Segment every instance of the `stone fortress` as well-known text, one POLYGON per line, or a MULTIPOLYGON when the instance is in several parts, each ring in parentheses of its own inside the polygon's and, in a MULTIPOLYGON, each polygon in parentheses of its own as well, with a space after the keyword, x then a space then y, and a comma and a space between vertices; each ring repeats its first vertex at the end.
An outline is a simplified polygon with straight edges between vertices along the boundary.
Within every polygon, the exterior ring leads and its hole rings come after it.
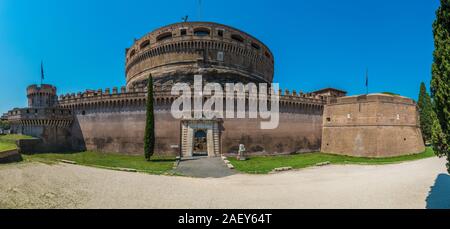
POLYGON ((202 156, 214 157, 223 154, 236 154, 240 144, 244 144, 249 154, 285 154, 320 151, 357 156, 382 157, 418 153, 425 150, 419 127, 416 104, 410 99, 387 95, 370 95, 355 97, 345 97, 347 92, 331 88, 309 93, 285 90, 280 92, 280 123, 278 129, 262 130, 257 119, 226 119, 179 120, 172 117, 171 105, 177 97, 170 94, 172 85, 179 82, 193 82, 194 75, 202 75, 205 82, 228 83, 271 83, 274 75, 274 56, 267 46, 249 34, 228 26, 210 22, 182 22, 162 27, 137 40, 125 53, 126 87, 94 90, 57 96, 56 88, 50 85, 32 85, 27 90, 28 108, 10 110, 4 117, 12 123, 12 132, 35 136, 39 140, 18 142, 22 152, 44 152, 92 150, 104 152, 140 155, 144 152, 144 131, 146 115, 146 88, 148 77, 152 75, 154 82, 154 97, 156 142, 155 155, 170 155, 187 157, 202 156))

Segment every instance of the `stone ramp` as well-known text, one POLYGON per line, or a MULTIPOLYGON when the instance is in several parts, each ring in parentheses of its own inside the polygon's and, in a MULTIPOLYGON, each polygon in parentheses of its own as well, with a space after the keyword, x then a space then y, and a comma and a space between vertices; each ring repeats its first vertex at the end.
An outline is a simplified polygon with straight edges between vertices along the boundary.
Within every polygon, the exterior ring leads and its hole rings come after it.
POLYGON ((201 158, 197 158, 185 160, 182 160, 174 171, 185 176, 203 178, 219 178, 229 176, 236 174, 235 171, 228 168, 220 157, 210 158, 205 157, 201 158))

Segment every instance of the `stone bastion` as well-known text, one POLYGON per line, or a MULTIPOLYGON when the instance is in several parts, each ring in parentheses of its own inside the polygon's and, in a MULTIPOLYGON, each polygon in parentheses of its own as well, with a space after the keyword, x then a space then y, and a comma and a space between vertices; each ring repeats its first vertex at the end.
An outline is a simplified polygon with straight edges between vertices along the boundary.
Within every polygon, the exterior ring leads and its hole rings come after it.
POLYGON ((423 152, 425 149, 420 128, 418 111, 416 103, 411 99, 405 97, 382 94, 371 94, 367 95, 336 98, 334 98, 325 107, 323 117, 323 125, 322 152, 362 157, 390 157, 423 152))

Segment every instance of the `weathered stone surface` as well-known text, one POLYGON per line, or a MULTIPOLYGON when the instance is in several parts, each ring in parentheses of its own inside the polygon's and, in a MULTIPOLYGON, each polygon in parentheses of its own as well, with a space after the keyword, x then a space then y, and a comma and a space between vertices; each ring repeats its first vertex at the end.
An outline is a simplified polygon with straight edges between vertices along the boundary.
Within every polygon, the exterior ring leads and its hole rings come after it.
POLYGON ((20 153, 15 149, 13 150, 12 150, 0 152, 0 164, 6 163, 10 163, 22 161, 22 158, 20 153))
POLYGON ((339 98, 326 106, 324 113, 324 124, 322 142, 322 152, 346 155, 360 157, 391 157, 403 155, 420 153, 425 150, 419 125, 418 118, 417 107, 414 101, 405 97, 380 94, 373 94, 365 96, 356 96, 339 98))
MULTIPOLYGON (((274 70, 274 57, 268 47, 252 36, 229 26, 205 22, 189 22, 170 25, 158 29, 137 40, 126 52, 126 86, 61 95, 55 102, 56 88, 50 85, 40 88, 35 85, 28 87, 29 108, 11 110, 6 117, 12 123, 12 132, 35 136, 41 140, 19 142, 19 151, 28 153, 90 150, 111 153, 144 155, 144 134, 146 111, 146 81, 151 73, 155 82, 154 95, 156 144, 154 155, 193 156, 184 154, 191 145, 193 136, 182 134, 182 123, 192 121, 175 119, 171 113, 171 105, 179 97, 171 94, 171 86, 176 82, 192 83, 194 74, 202 74, 204 81, 222 84, 229 82, 251 83, 272 82, 274 70)), ((406 98, 379 96, 335 98, 345 95, 345 91, 329 88, 310 93, 305 93, 280 89, 280 117, 278 129, 262 130, 260 123, 268 120, 244 118, 240 119, 227 117, 215 120, 201 120, 197 127, 213 122, 214 131, 207 130, 207 142, 208 156, 236 156, 240 144, 245 145, 247 155, 273 155, 321 151, 355 156, 384 157, 416 153, 424 149, 418 126, 415 104, 406 98), (324 115, 324 105, 328 102, 327 108, 324 115)))
POLYGON ((291 167, 282 167, 278 168, 276 168, 272 171, 276 172, 280 172, 287 171, 294 169, 291 167))
POLYGON ((126 51, 126 62, 127 88, 132 88, 145 83, 150 72, 154 78, 155 82, 163 84, 168 83, 192 81, 194 75, 199 74, 203 75, 207 81, 218 82, 272 82, 274 70, 274 60, 271 51, 260 41, 246 33, 225 25, 207 22, 187 22, 173 24, 157 29, 138 40, 126 51))
POLYGON ((77 164, 77 162, 68 160, 59 160, 60 162, 68 164, 77 164))
POLYGON ((116 168, 116 170, 126 172, 137 172, 137 170, 136 169, 124 168, 116 168))
POLYGON ((328 161, 325 162, 317 163, 316 166, 320 166, 318 167, 329 165, 332 163, 328 161))

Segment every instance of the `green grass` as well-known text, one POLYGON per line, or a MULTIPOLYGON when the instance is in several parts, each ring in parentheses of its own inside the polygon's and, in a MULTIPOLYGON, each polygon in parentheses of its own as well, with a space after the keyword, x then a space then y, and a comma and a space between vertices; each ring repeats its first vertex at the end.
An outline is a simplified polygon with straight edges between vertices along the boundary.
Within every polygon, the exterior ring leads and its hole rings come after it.
POLYGON ((311 153, 294 155, 276 156, 265 156, 251 157, 245 161, 238 161, 234 158, 229 158, 230 162, 234 165, 235 169, 241 172, 256 174, 266 174, 272 171, 273 169, 283 167, 291 167, 295 169, 299 169, 314 166, 319 163, 326 162, 330 162, 333 164, 361 164, 372 165, 389 164, 428 158, 435 156, 433 151, 429 146, 425 152, 419 154, 395 157, 391 158, 362 158, 346 156, 326 154, 322 153, 311 153))
POLYGON ((10 143, 0 142, 0 152, 12 150, 16 149, 16 145, 14 143, 10 143))
POLYGON ((0 135, 0 152, 17 149, 17 147, 15 142, 18 140, 23 139, 30 139, 33 137, 22 135, 0 135))
POLYGON ((140 172, 155 174, 162 174, 170 172, 172 170, 175 159, 174 157, 152 157, 152 161, 147 162, 142 154, 142 156, 118 155, 120 154, 103 153, 87 151, 88 152, 72 153, 51 153, 45 154, 23 155, 25 161, 32 161, 46 163, 55 163, 61 160, 67 160, 77 162, 77 164, 103 168, 124 168, 135 169, 140 172))

